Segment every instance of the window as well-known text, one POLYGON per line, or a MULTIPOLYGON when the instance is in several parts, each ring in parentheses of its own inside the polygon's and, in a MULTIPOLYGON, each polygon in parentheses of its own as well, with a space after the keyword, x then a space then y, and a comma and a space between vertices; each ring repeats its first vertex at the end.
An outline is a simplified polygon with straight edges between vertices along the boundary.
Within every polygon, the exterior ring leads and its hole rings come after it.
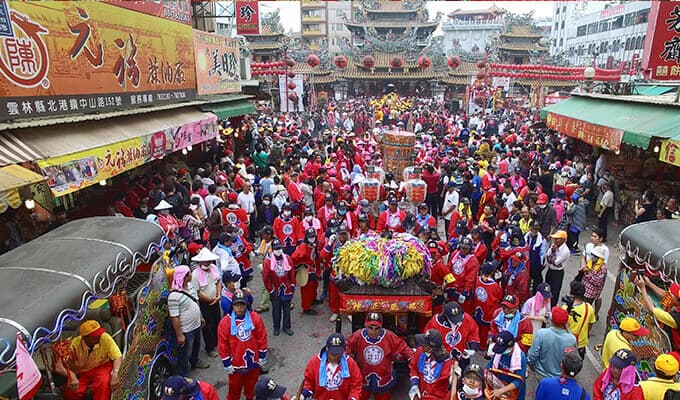
POLYGON ((630 38, 627 38, 626 40, 624 49, 627 51, 628 50, 630 50, 630 38))
POLYGON ((605 32, 609 30, 609 22, 607 21, 602 21, 601 23, 600 21, 598 28, 598 32, 605 32))
POLYGON ((636 49, 643 49, 644 45, 643 38, 642 36, 639 36, 636 41, 636 49))
POLYGON ((599 53, 606 53, 608 48, 608 43, 606 40, 604 43, 603 41, 600 45, 599 53))
POLYGON ((561 24, 561 29, 564 29, 565 27, 565 21, 562 21, 561 24))
POLYGON ((582 25, 577 28, 577 37, 583 36, 586 35, 587 30, 587 26, 586 25, 582 25))
POLYGON ((598 29, 598 24, 597 22, 593 22, 595 23, 588 24, 587 30, 587 34, 592 34, 597 33, 598 29))
POLYGON ((567 11, 567 7, 565 6, 567 5, 563 6, 562 11, 564 13, 568 12, 567 11))
POLYGON ((629 13, 624 16, 624 26, 630 26, 634 25, 635 15, 637 13, 629 13))
POLYGON ((559 25, 557 21, 554 26, 555 31, 559 30, 558 29, 558 27, 559 25))
POLYGON ((559 46, 562 47, 563 45, 563 38, 560 38, 559 41, 559 46))
POLYGON ((646 37, 646 35, 643 35, 642 38, 641 45, 640 49, 643 49, 645 45, 646 37))
POLYGON ((623 27, 623 24, 624 16, 620 16, 616 18, 615 17, 612 21, 611 28, 613 30, 618 29, 623 27))
POLYGON ((559 5, 556 9, 556 14, 559 15, 560 14, 560 10, 559 5))
POLYGON ((636 24, 640 24, 647 23, 648 21, 648 16, 650 9, 643 9, 645 10, 641 10, 636 13, 635 22, 636 24))

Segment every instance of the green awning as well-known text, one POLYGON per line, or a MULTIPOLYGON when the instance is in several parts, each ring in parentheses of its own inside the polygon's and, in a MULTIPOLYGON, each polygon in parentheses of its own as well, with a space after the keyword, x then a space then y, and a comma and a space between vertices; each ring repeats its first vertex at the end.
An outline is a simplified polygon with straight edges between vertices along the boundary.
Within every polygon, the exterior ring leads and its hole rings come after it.
POLYGON ((573 96, 568 99, 541 109, 541 117, 545 118, 551 113, 578 120, 585 121, 589 123, 623 131, 622 142, 643 149, 647 149, 651 138, 655 137, 664 139, 677 136, 680 132, 680 108, 676 105, 653 104, 619 100, 612 100, 588 97, 573 96))
POLYGON ((633 91, 633 94, 636 94, 650 96, 657 96, 665 94, 674 91, 677 87, 669 86, 658 86, 636 86, 633 91))
POLYGON ((200 108, 204 111, 208 111, 213 113, 220 119, 224 119, 244 115, 255 112, 256 110, 255 106, 251 102, 240 100, 241 101, 225 102, 202 105, 200 108))

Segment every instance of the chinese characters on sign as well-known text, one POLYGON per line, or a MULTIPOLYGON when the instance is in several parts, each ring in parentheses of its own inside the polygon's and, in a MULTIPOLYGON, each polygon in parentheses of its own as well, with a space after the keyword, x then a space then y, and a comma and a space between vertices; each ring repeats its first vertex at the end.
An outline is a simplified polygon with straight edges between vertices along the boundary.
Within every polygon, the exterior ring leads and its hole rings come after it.
POLYGON ((240 91, 240 58, 238 44, 238 40, 196 30, 193 31, 196 69, 197 91, 199 95, 229 93, 240 91))
POLYGON ((669 139, 662 141, 660 148, 659 156, 659 160, 663 162, 677 166, 680 166, 680 142, 669 139))
POLYGON ((257 1, 235 1, 236 22, 237 28, 237 34, 242 35, 246 35, 251 34, 256 35, 260 33, 259 24, 259 7, 257 1))
POLYGON ((650 71, 652 79, 663 80, 676 80, 680 79, 680 3, 672 1, 656 1, 651 3, 649 23, 645 43, 642 66, 650 71))
POLYGON ((619 151, 624 132, 621 130, 593 124, 580 120, 575 119, 549 112, 546 121, 547 127, 551 129, 575 138, 597 147, 612 151, 619 151))
POLYGON ((196 93, 196 79, 190 26, 113 5, 106 2, 51 2, 49 7, 42 6, 40 2, 8 2, 0 0, 0 74, 6 79, 0 79, 0 121, 29 117, 105 111, 143 104, 150 105, 193 99, 196 93))

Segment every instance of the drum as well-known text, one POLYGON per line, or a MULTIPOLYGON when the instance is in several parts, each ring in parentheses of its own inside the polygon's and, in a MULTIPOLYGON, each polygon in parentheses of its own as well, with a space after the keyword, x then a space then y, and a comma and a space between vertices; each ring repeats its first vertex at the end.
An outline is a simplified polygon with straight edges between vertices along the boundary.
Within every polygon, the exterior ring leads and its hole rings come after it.
POLYGON ((309 280, 309 273, 308 266, 305 264, 300 264, 296 269, 296 286, 301 287, 302 287, 306 286, 309 280))

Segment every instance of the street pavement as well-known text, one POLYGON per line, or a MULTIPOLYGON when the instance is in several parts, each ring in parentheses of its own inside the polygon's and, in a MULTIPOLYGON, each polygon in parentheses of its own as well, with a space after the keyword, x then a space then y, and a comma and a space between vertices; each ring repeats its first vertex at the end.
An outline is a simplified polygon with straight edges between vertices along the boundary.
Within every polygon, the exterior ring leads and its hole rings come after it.
MULTIPOLYGON (((287 336, 283 331, 279 337, 272 336, 272 312, 263 313, 262 317, 268 332, 269 350, 268 360, 269 376, 288 388, 287 395, 295 395, 303 378, 304 369, 309 359, 323 347, 326 339, 335 329, 335 323, 329 322, 330 312, 326 304, 314 307, 320 313, 316 317, 301 314, 299 291, 296 291, 295 300, 296 307, 291 312, 292 328, 294 336, 287 336)), ((595 347, 603 342, 606 331, 605 322, 614 287, 621 253, 616 244, 621 227, 610 226, 607 244, 611 253, 609 260, 607 281, 602 296, 603 302, 598 321, 594 324, 591 334, 583 369, 577 378, 578 382, 587 389, 592 397, 592 384, 602 370, 601 358, 595 347)), ((192 377, 211 383, 217 387, 221 398, 226 398, 227 377, 222 368, 219 357, 211 358, 202 350, 201 357, 211 365, 208 369, 191 371, 192 377)), ((568 294, 568 285, 576 274, 579 264, 580 256, 571 256, 565 274, 561 296, 568 294)), ((403 400, 408 399, 408 376, 399 376, 399 381, 392 393, 394 399, 403 400)), ((249 284, 255 298, 255 308, 259 305, 262 282, 258 273, 249 284)), ((590 226, 580 237, 581 249, 590 238, 590 226)), ((342 332, 346 335, 351 334, 349 321, 345 318, 342 325, 342 332)), ((475 354, 473 361, 483 366, 487 364, 481 354, 475 354)), ((261 263, 261 257, 253 257, 253 266, 261 263)), ((439 230, 443 234, 443 221, 439 230)))

